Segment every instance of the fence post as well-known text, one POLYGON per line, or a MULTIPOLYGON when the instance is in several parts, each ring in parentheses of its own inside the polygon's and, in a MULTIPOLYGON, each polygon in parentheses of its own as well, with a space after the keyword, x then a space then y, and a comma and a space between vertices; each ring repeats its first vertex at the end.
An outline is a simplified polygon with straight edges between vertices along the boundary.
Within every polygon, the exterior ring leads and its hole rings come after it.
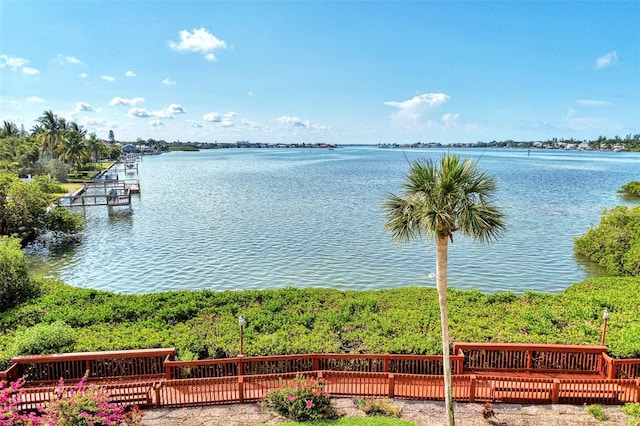
POLYGON ((639 377, 636 381, 637 389, 635 402, 640 402, 640 379, 639 377))
POLYGON ((385 357, 383 363, 383 372, 389 372, 390 361, 388 357, 385 357))
POLYGON ((527 350, 527 363, 526 368, 527 370, 531 370, 532 362, 532 352, 531 350, 527 350))
POLYGON ((609 362, 608 374, 608 378, 611 379, 615 379, 616 375, 616 367, 615 363, 616 359, 611 358, 609 362))
POLYGON ((167 365, 167 362, 171 362, 165 360, 163 363, 163 364, 165 371, 165 379, 167 380, 171 380, 172 376, 172 368, 174 368, 170 365, 167 365))
POLYGON ((388 398, 394 398, 395 379, 394 374, 389 374, 388 377, 388 398))
POLYGON ((561 381, 558 379, 554 379, 553 381, 552 396, 552 404, 557 404, 559 403, 559 399, 560 387, 561 381))
POLYGON ((317 357, 318 356, 313 356, 312 361, 312 369, 313 371, 317 371, 319 368, 319 361, 317 357))
POLYGON ((238 376, 243 376, 244 374, 244 368, 243 355, 239 354, 237 358, 238 358, 238 360, 237 364, 238 364, 237 368, 238 376))
POLYGON ((244 378, 243 376, 239 376, 238 379, 238 394, 239 402, 240 404, 244 403, 244 378))
POLYGON ((91 360, 88 360, 88 358, 85 362, 85 372, 84 372, 88 377, 88 378, 92 376, 91 365, 91 360))
POLYGON ((154 386, 155 400, 155 404, 156 408, 160 408, 161 407, 160 392, 160 387, 162 386, 162 382, 157 382, 154 386))
POLYGON ((471 374, 470 378, 469 395, 469 400, 470 404, 475 402, 476 384, 476 376, 471 374))

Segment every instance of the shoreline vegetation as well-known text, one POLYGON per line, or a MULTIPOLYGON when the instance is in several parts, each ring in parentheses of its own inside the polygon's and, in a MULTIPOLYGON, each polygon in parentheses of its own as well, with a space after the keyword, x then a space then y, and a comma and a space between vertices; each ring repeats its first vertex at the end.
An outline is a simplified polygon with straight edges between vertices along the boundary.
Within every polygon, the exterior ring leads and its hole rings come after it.
MULTIPOLYGON (((40 296, 0 313, 0 369, 4 368, 11 357, 21 354, 168 347, 175 347, 181 360, 232 357, 239 353, 239 315, 245 316, 244 353, 249 356, 303 353, 396 353, 441 354, 439 312, 435 288, 417 287, 364 291, 346 291, 321 288, 226 291, 174 291, 148 294, 126 295, 69 286, 59 280, 38 278, 40 296)), ((516 294, 511 292, 483 293, 478 290, 448 289, 451 341, 552 343, 595 345, 600 343, 603 309, 610 309, 606 343, 611 355, 618 358, 640 358, 640 311, 636 308, 640 295, 640 277, 605 277, 580 282, 557 294, 530 292, 516 294)))

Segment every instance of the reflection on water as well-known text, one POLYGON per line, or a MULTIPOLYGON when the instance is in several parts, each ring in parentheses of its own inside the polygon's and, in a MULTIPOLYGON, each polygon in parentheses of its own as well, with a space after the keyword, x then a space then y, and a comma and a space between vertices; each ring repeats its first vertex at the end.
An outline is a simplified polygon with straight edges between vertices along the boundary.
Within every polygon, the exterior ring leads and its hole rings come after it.
MULTIPOLYGON (((381 205, 388 192, 398 193, 409 161, 419 157, 438 158, 444 150, 385 150, 369 147, 345 147, 334 150, 307 149, 265 150, 238 149, 166 154, 144 158, 139 168, 142 194, 133 198, 133 214, 108 216, 105 208, 86 208, 88 227, 80 244, 40 252, 47 272, 58 275, 72 285, 132 293, 187 289, 235 290, 285 287, 328 287, 344 289, 373 289, 409 286, 434 286, 435 250, 430 240, 396 245, 383 230, 384 220, 381 205)), ((638 154, 544 151, 502 150, 456 150, 461 156, 478 159, 480 167, 499 179, 497 202, 506 212, 507 232, 499 242, 489 245, 477 244, 458 235, 450 248, 449 284, 455 287, 514 291, 535 290, 558 291, 601 271, 574 257, 573 238, 586 232, 590 225, 598 222, 602 209, 630 203, 615 192, 626 182, 637 179, 638 154)))

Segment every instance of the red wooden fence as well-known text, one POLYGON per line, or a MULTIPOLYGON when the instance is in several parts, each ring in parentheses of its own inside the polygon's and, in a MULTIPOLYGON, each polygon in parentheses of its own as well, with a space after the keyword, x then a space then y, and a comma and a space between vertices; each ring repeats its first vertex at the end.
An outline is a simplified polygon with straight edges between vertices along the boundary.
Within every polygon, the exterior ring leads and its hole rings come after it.
MULTIPOLYGON (((178 407, 183 406, 240 403, 260 400, 272 389, 278 388, 282 381, 300 375, 322 379, 329 395, 348 397, 381 397, 428 400, 443 400, 442 356, 408 355, 330 354, 311 354, 183 361, 175 361, 175 349, 160 349, 25 356, 13 358, 10 368, 0 374, 0 380, 14 381, 24 376, 27 384, 23 399, 22 408, 31 409, 48 400, 60 376, 72 384, 88 373, 90 382, 108 389, 114 401, 126 405, 178 407)), ((640 359, 620 360, 609 357, 602 346, 580 346, 468 343, 456 343, 451 358, 454 400, 476 402, 493 401, 528 403, 590 403, 617 404, 640 401, 640 359)))

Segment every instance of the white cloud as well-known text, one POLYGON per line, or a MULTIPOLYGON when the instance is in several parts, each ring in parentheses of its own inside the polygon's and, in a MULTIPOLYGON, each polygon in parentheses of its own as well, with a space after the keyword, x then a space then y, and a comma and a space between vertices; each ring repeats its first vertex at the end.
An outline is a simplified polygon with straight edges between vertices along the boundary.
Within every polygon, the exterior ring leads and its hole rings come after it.
POLYGON ((98 118, 92 118, 88 119, 84 118, 82 122, 86 127, 115 127, 112 122, 111 126, 107 126, 108 124, 106 120, 98 118))
POLYGON ((176 81, 174 81, 168 78, 164 78, 166 79, 162 80, 162 84, 167 85, 175 85, 176 83, 176 81))
POLYGON ((596 59, 595 68, 598 69, 604 69, 612 66, 617 65, 618 61, 617 51, 612 51, 596 59))
POLYGON ((119 97, 115 97, 110 101, 109 105, 113 106, 122 105, 130 105, 134 106, 140 102, 144 102, 144 98, 140 97, 137 97, 130 99, 123 98, 119 97))
POLYGON ((17 57, 13 57, 6 55, 0 55, 0 70, 6 67, 13 71, 19 71, 25 74, 30 75, 35 75, 40 74, 38 70, 34 68, 25 66, 29 63, 29 60, 23 58, 17 57))
POLYGON ((282 124, 290 130, 295 129, 305 129, 314 132, 325 131, 331 129, 331 126, 313 124, 308 120, 303 120, 297 117, 293 116, 282 116, 276 119, 276 121, 282 124))
POLYGON ((183 30, 179 32, 179 42, 170 41, 169 45, 172 50, 179 51, 186 51, 202 53, 206 61, 215 61, 216 58, 213 52, 219 49, 226 49, 226 42, 219 39, 209 32, 204 28, 196 29, 191 32, 187 30, 183 30))
POLYGON ((60 65, 68 63, 71 64, 83 64, 83 62, 77 58, 73 56, 68 55, 58 54, 56 58, 56 60, 60 65))
POLYGON ((146 118, 150 117, 168 119, 173 119, 175 114, 181 114, 186 112, 185 108, 178 104, 172 104, 167 107, 160 110, 152 111, 147 110, 143 108, 131 108, 128 113, 131 117, 146 118))
POLYGON ((433 109, 447 101, 450 97, 443 93, 426 93, 416 96, 408 100, 398 102, 394 101, 383 102, 385 105, 393 107, 398 110, 390 116, 394 123, 408 130, 417 130, 424 126, 433 127, 436 123, 435 121, 426 119, 426 123, 424 116, 429 114, 433 109))
POLYGON ((441 116, 441 121, 443 129, 447 129, 451 127, 456 127, 459 118, 459 114, 446 113, 441 116))
POLYGON ((187 122, 192 126, 190 127, 196 128, 200 128, 204 127, 198 122, 193 120, 187 120, 187 122))
POLYGON ((39 70, 36 69, 31 67, 24 67, 21 69, 22 73, 29 75, 35 75, 39 74, 39 70))
POLYGON ((15 57, 11 57, 7 55, 0 55, 0 69, 5 67, 9 67, 12 71, 16 71, 20 69, 30 62, 23 58, 15 57))
POLYGON ((213 112, 209 113, 208 113, 203 116, 203 120, 207 122, 212 122, 219 123, 222 121, 222 117, 219 113, 213 112))
POLYGON ((44 103, 45 101, 45 100, 37 96, 31 96, 27 98, 27 102, 32 103, 44 103))
POLYGON ((224 114, 224 118, 233 118, 239 115, 237 113, 233 111, 230 111, 224 114))
POLYGON ((128 111, 128 115, 133 116, 131 117, 146 118, 151 117, 151 116, 150 112, 143 108, 132 108, 128 111))
POLYGON ((582 105, 591 106, 607 106, 611 105, 611 102, 607 101, 595 100, 578 100, 577 103, 582 105))
POLYGON ((79 77, 83 79, 85 79, 89 76, 88 75, 87 73, 83 73, 79 74, 79 77))
POLYGON ((400 110, 409 110, 414 109, 422 105, 433 106, 440 104, 444 102, 449 99, 448 95, 441 93, 427 93, 418 95, 408 100, 400 102, 390 101, 384 103, 385 105, 394 107, 400 110))
POLYGON ((258 123, 244 119, 241 121, 243 125, 255 130, 259 130, 260 129, 260 125, 258 123))
POLYGON ((230 119, 226 118, 224 118, 220 123, 219 125, 223 127, 229 128, 230 127, 234 127, 234 123, 230 119))
POLYGON ((106 81, 111 82, 115 81, 115 78, 113 76, 103 75, 102 74, 101 78, 106 81))
POLYGON ((125 74, 125 76, 129 78, 136 77, 136 73, 132 71, 126 71, 125 74))
POLYGON ((75 110, 79 112, 93 112, 95 111, 93 107, 89 104, 84 102, 77 102, 75 106, 75 110))
POLYGON ((165 123, 160 120, 153 120, 151 123, 152 126, 155 127, 167 127, 165 123))
POLYGON ((180 105, 178 104, 170 104, 166 109, 166 111, 170 113, 171 115, 175 114, 186 113, 186 109, 180 105))

